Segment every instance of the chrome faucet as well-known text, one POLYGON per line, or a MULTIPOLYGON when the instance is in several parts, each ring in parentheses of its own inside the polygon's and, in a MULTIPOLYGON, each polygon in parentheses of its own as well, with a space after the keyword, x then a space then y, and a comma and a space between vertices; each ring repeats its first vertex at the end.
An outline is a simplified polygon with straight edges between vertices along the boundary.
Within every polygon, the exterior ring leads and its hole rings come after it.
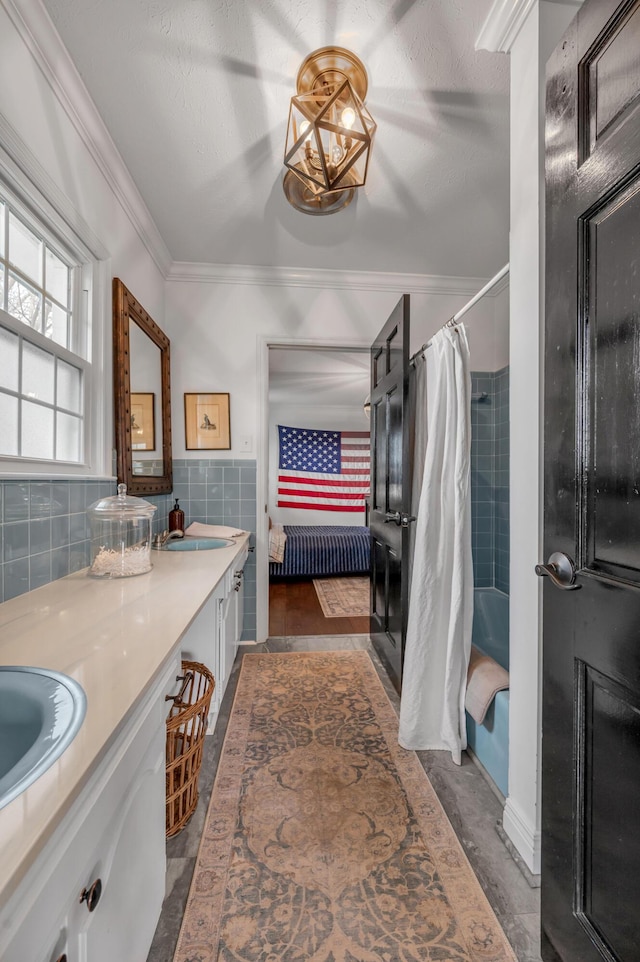
POLYGON ((154 536, 152 543, 152 548, 161 549, 171 540, 180 539, 184 537, 184 532, 180 529, 176 529, 172 531, 165 530, 161 533, 154 536))

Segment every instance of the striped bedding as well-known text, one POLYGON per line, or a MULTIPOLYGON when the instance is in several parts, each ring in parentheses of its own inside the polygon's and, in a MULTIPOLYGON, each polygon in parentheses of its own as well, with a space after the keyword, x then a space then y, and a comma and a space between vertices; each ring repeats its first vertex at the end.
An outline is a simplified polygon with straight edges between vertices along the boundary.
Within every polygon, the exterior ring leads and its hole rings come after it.
POLYGON ((369 571, 370 545, 369 527, 360 526, 285 525, 286 543, 283 562, 280 564, 272 562, 268 565, 270 576, 316 576, 365 572, 369 571))

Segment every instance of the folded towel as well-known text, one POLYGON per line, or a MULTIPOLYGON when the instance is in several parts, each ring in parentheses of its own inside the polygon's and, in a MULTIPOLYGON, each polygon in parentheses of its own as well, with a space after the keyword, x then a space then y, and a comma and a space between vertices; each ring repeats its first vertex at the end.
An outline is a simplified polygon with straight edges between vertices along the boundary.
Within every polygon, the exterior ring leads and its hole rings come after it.
POLYGON ((278 523, 273 523, 269 533, 269 560, 278 563, 282 563, 284 559, 285 546, 287 537, 284 531, 283 525, 278 523))
POLYGON ((478 724, 482 724, 488 709, 497 692, 509 688, 509 673, 493 659, 483 653, 476 647, 472 646, 467 675, 467 685, 465 699, 465 708, 478 724))
POLYGON ((185 531, 186 536, 220 538, 227 539, 241 536, 249 533, 241 529, 223 525, 214 525, 194 522, 189 525, 185 531))

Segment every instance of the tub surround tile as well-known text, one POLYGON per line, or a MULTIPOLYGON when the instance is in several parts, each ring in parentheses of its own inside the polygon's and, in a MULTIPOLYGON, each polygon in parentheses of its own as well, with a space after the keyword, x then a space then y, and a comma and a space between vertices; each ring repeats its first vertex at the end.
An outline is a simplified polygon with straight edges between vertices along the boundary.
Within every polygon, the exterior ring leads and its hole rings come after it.
POLYGON ((472 436, 471 453, 472 545, 474 561, 474 587, 496 587, 507 593, 509 589, 508 505, 509 499, 509 368, 494 372, 471 372, 472 392, 488 394, 486 399, 473 401, 471 407, 472 436))

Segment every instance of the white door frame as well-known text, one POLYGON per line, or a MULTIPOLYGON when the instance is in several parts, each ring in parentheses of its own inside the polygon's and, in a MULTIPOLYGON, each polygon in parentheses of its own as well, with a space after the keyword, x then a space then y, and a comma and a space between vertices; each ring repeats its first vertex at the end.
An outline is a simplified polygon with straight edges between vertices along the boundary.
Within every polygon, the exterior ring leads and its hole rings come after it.
POLYGON ((267 641, 269 625, 268 518, 269 423, 268 419, 269 403, 269 349, 274 348, 322 349, 339 350, 369 350, 372 342, 351 338, 343 341, 335 338, 327 339, 315 338, 309 339, 281 336, 257 335, 257 391, 258 407, 256 505, 256 637, 258 643, 267 641))

